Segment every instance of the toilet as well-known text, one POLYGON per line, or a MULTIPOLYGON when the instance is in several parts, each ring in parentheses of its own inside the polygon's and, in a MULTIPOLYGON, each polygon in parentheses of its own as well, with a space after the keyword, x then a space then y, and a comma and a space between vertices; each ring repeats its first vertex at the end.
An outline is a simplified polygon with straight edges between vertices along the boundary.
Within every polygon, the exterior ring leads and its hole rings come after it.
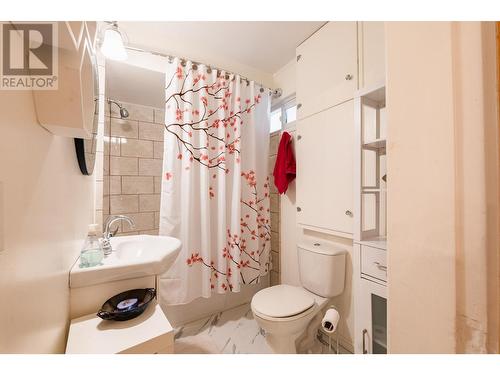
POLYGON ((308 328, 313 319, 318 320, 320 311, 326 306, 331 298, 341 294, 344 289, 346 254, 346 248, 339 245, 324 241, 305 240, 297 246, 298 254, 299 274, 302 287, 293 286, 284 284, 270 287, 261 290, 254 295, 251 302, 251 308, 255 319, 258 324, 266 333, 266 341, 275 353, 297 353, 296 340, 307 333, 314 334, 319 325, 319 321, 312 327, 308 328))

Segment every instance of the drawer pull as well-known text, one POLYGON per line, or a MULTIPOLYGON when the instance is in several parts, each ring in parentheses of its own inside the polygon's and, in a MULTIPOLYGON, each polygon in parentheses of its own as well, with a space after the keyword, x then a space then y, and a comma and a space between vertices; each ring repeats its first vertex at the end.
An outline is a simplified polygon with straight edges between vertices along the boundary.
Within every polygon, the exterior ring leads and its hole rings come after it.
POLYGON ((353 214, 350 210, 346 210, 345 213, 345 215, 352 217, 353 215, 353 214))
POLYGON ((387 272, 387 266, 382 265, 380 262, 374 262, 374 263, 378 269, 382 271, 387 272))

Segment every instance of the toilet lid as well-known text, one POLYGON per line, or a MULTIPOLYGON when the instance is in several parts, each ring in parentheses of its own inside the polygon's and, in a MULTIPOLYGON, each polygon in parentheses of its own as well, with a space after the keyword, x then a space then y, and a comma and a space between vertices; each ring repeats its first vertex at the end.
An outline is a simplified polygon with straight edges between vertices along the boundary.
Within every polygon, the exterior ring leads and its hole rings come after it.
POLYGON ((288 285, 277 285, 272 287, 266 288, 256 293, 252 299, 252 306, 257 312, 270 317, 281 318, 297 315, 305 311, 314 305, 315 301, 310 293, 301 288, 288 285))

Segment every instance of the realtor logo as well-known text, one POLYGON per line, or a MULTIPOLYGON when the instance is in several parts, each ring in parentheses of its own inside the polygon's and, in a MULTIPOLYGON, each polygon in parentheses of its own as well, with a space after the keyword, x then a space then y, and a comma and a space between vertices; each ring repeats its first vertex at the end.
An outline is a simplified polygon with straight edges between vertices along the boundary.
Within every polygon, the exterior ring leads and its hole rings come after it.
POLYGON ((23 90, 50 90, 57 89, 57 22, 10 22, 1 24, 1 64, 0 89, 23 90))

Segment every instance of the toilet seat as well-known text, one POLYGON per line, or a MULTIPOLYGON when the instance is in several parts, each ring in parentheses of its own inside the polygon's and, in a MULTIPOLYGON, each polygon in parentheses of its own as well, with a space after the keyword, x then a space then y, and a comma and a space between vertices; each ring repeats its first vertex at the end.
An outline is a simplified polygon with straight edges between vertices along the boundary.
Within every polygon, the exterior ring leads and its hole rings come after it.
POLYGON ((273 320, 279 320, 291 318, 298 318, 307 314, 314 309, 315 304, 315 300, 310 293, 301 288, 283 284, 263 289, 255 294, 252 300, 252 307, 253 311, 264 319, 273 320))

